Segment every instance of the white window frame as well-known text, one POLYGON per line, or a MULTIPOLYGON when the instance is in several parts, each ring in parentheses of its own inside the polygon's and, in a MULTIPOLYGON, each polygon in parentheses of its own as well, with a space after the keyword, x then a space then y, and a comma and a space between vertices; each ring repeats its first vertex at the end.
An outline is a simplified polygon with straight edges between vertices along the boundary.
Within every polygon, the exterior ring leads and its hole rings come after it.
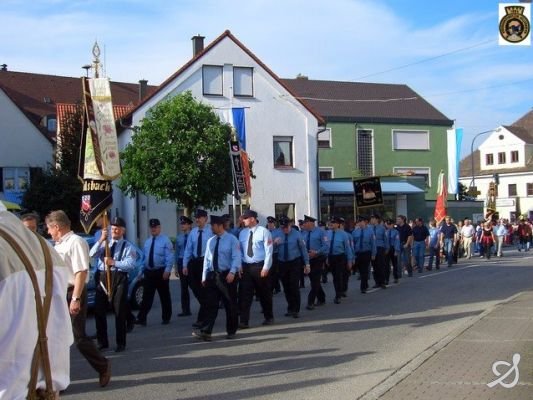
POLYGON ((253 67, 233 67, 233 95, 236 97, 254 97, 254 71, 253 67))
POLYGON ((318 148, 332 148, 332 129, 330 128, 325 128, 324 130, 320 130, 317 135, 317 144, 318 148), (321 145, 320 142, 324 142, 324 145, 321 145))
POLYGON ((331 178, 329 179, 334 179, 334 167, 319 167, 319 177, 321 172, 329 172, 331 174, 331 178))
POLYGON ((29 188, 30 182, 30 167, 3 167, 2 176, 2 184, 1 182, 3 192, 13 192, 18 193, 25 192, 29 188))
POLYGON ((294 136, 273 136, 273 162, 274 168, 279 169, 291 169, 295 167, 294 152, 294 136), (290 157, 290 163, 286 165, 286 159, 283 165, 277 163, 276 161, 280 154, 276 154, 276 146, 275 146, 277 142, 289 142, 290 144, 289 154, 283 153, 284 157, 290 157))
POLYGON ((215 65, 202 65, 202 85, 203 95, 208 96, 223 96, 223 66, 215 65))
POLYGON ((419 167, 393 167, 393 173, 396 174, 401 175, 405 175, 408 173, 412 171, 415 175, 427 175, 427 186, 431 188, 431 168, 429 167, 423 167, 417 166, 419 167))
POLYGON ((430 151, 430 130, 400 129, 392 129, 392 147, 393 151, 430 151), (399 145, 398 140, 400 134, 407 135, 411 134, 413 135, 417 135, 418 139, 411 138, 409 143, 399 145), (410 146, 408 145, 414 141, 421 144, 417 146, 410 146))

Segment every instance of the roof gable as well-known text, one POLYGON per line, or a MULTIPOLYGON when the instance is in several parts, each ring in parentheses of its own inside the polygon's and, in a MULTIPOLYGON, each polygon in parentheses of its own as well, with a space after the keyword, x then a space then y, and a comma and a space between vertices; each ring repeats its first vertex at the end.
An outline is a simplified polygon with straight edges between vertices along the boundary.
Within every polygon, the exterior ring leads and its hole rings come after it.
POLYGON ((305 101, 315 110, 327 120, 334 121, 381 123, 421 124, 449 126, 453 126, 453 121, 449 119, 418 94, 406 85, 400 84, 385 84, 315 80, 304 78, 282 79, 284 83, 296 93, 299 99, 305 101))
MULTIPOLYGON (((297 98, 291 88, 286 85, 280 78, 243 44, 228 30, 227 30, 213 41, 162 83, 157 89, 148 96, 129 113, 128 117, 135 113, 139 109, 151 101, 153 97, 165 90, 181 75, 186 71, 195 63, 211 51, 222 41, 227 38, 232 41, 244 52, 252 59, 269 75, 282 87, 294 97, 297 98)), ((324 122, 323 118, 305 101, 297 99, 318 121, 322 125, 324 122)))

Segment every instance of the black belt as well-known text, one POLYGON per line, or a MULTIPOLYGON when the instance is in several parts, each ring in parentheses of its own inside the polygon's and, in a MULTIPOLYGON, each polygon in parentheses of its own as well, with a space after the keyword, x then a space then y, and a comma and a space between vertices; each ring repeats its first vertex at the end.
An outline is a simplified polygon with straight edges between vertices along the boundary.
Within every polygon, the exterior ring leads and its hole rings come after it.
POLYGON ((287 261, 278 260, 280 264, 281 263, 292 263, 298 261, 298 259, 301 257, 297 257, 297 258, 287 261))
POLYGON ((264 265, 264 260, 262 261, 253 263, 249 263, 243 262, 243 265, 248 266, 260 266, 264 265))

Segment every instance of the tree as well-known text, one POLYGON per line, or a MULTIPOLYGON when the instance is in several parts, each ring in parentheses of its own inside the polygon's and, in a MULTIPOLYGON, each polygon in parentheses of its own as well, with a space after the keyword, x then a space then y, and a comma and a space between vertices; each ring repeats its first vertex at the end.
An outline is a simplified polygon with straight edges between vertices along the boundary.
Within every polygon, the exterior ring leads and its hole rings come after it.
POLYGON ((119 184, 120 189, 128 195, 133 197, 137 191, 153 196, 159 200, 168 200, 184 205, 187 214, 195 207, 202 206, 212 209, 220 208, 224 204, 227 194, 232 193, 232 176, 228 143, 231 133, 230 126, 222 123, 211 107, 195 100, 190 92, 186 92, 160 102, 150 110, 139 127, 134 128, 132 139, 120 156, 123 163, 122 174, 119 184))
POLYGON ((46 169, 40 173, 33 174, 29 189, 25 193, 22 200, 22 208, 38 213, 42 220, 50 211, 61 209, 65 211, 72 223, 72 228, 76 230, 80 228, 79 217, 82 185, 77 176, 82 127, 83 108, 78 104, 74 112, 66 114, 58 124, 61 128, 61 137, 57 139, 56 165, 48 165, 46 169))

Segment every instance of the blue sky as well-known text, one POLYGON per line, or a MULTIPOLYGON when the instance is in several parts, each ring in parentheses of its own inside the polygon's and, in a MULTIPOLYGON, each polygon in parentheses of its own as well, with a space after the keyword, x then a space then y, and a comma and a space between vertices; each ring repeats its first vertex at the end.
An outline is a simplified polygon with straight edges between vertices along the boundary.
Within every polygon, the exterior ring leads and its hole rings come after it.
POLYGON ((0 63, 7 63, 10 70, 70 76, 83 76, 82 66, 92 61, 91 50, 95 38, 105 51, 106 73, 113 80, 131 82, 146 79, 152 84, 159 84, 192 57, 191 37, 199 33, 206 37, 206 45, 228 28, 280 77, 291 78, 301 73, 315 79, 407 84, 465 130, 462 156, 469 152, 472 138, 476 133, 512 123, 533 108, 533 47, 497 46, 498 0, 445 1, 399 0, 331 0, 327 1, 303 0, 106 0, 1 0, 0 5, 0 24, 3 38, 0 50, 0 63))

